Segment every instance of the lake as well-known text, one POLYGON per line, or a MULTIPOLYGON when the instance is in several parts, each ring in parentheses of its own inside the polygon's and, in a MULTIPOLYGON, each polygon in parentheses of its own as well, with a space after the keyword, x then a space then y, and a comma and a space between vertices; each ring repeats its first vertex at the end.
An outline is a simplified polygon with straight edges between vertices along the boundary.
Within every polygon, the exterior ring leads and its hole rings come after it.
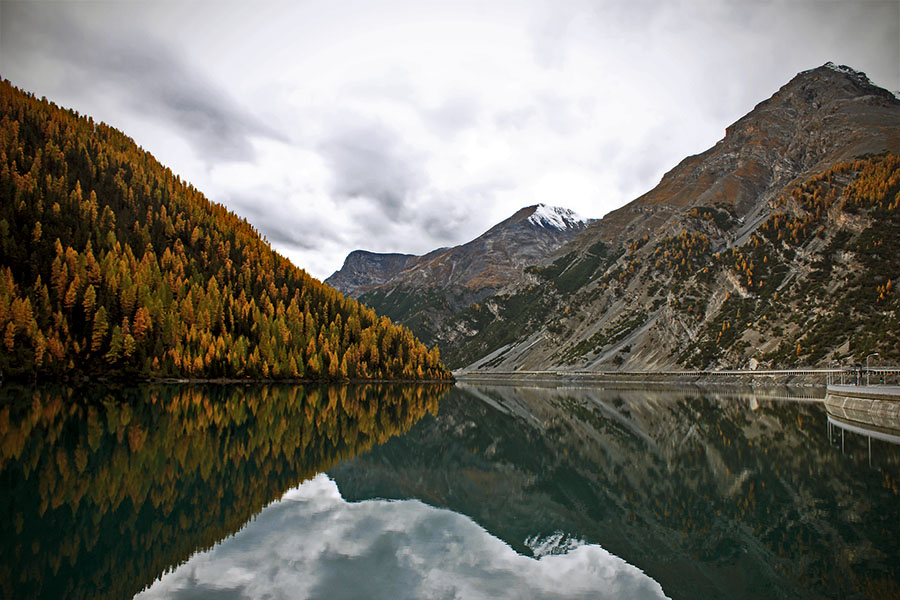
POLYGON ((900 598, 898 519, 900 512, 900 448, 886 434, 874 437, 830 425, 822 402, 789 390, 631 389, 464 384, 454 386, 373 384, 338 386, 235 385, 61 386, 0 386, 0 487, 2 491, 0 580, 5 598, 770 598, 900 598))

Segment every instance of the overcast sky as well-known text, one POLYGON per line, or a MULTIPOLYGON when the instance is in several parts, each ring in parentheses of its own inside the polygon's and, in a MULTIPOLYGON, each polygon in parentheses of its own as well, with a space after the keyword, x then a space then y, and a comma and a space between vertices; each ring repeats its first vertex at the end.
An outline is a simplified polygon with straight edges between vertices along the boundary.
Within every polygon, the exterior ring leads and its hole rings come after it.
POLYGON ((352 249, 415 253, 468 241, 523 206, 540 202, 572 208, 586 217, 600 217, 652 188, 683 157, 703 151, 722 137, 727 127, 799 72, 832 61, 865 71, 875 84, 900 91, 900 1, 627 0, 623 1, 332 2, 110 1, 16 2, 0 0, 0 74, 16 85, 118 127, 212 199, 246 217, 280 251, 318 278, 329 276, 352 249))

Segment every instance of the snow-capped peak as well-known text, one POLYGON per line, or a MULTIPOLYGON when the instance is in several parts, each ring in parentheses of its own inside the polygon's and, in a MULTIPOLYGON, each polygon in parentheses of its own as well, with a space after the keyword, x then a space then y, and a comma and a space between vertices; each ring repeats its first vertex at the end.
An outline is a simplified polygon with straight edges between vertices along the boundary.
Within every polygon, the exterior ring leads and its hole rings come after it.
POLYGON ((863 83, 870 83, 870 81, 864 72, 858 71, 845 65, 837 65, 830 61, 824 64, 823 66, 833 71, 851 76, 863 83))
POLYGON ((834 71, 847 74, 853 75, 857 75, 860 73, 855 70, 845 65, 837 65, 831 61, 827 61, 823 66, 834 71))
POLYGON ((533 212, 527 220, 535 225, 554 229, 563 230, 574 228, 585 225, 587 220, 580 216, 572 210, 560 207, 549 206, 542 204, 538 204, 533 212))

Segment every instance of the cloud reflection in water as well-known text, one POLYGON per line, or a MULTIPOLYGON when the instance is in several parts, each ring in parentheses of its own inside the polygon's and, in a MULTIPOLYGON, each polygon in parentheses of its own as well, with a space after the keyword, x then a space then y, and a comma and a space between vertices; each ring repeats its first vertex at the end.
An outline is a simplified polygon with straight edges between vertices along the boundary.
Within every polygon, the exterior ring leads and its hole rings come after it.
POLYGON ((564 554, 550 554, 537 559, 521 555, 462 514, 431 507, 415 500, 395 501, 374 500, 350 504, 342 499, 335 483, 322 473, 274 502, 241 530, 209 551, 196 555, 136 597, 142 600, 157 598, 350 598, 665 598, 660 585, 633 566, 595 545, 581 545, 564 554))

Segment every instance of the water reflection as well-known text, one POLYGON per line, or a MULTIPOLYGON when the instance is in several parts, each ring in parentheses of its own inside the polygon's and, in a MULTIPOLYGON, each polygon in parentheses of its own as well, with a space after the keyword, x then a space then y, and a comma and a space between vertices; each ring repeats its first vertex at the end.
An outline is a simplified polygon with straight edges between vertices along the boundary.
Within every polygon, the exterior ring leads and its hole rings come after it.
POLYGON ((134 389, 0 388, 0 484, 2 491, 0 580, 5 598, 130 597, 165 573, 145 594, 149 597, 564 597, 778 598, 899 598, 897 526, 900 446, 880 442, 870 467, 862 451, 865 437, 848 433, 842 451, 821 402, 791 400, 787 391, 764 394, 459 385, 437 401, 445 389, 427 386, 305 387, 151 386, 134 389))
POLYGON ((890 473, 900 471, 900 454, 895 447, 900 445, 900 403, 896 400, 883 400, 867 398, 856 398, 846 393, 838 395, 828 393, 825 404, 827 415, 827 431, 830 442, 835 446, 840 445, 842 454, 857 464, 861 463, 863 454, 867 457, 866 467, 883 469, 890 473))
POLYGON ((0 583, 5 598, 129 598, 169 569, 242 527, 254 514, 300 482, 405 430, 429 411, 434 411, 446 387, 373 385, 329 387, 271 386, 143 386, 136 388, 92 387, 81 389, 0 387, 0 509, 0 583))
POLYGON ((418 498, 431 505, 463 513, 525 555, 533 552, 530 542, 555 535, 595 543, 648 573, 673 598, 900 598, 896 516, 899 512, 897 447, 887 448, 880 468, 860 469, 829 441, 822 403, 773 399, 786 393, 740 395, 692 391, 681 392, 527 388, 458 385, 442 402, 437 416, 425 419, 404 436, 329 471, 345 499, 418 498))
POLYGON ((351 504, 342 499, 334 482, 321 475, 287 494, 283 500, 265 509, 248 527, 208 552, 197 555, 142 594, 137 599, 218 597, 249 598, 362 598, 373 599, 466 598, 533 598, 656 599, 664 597, 659 585, 628 564, 595 545, 581 545, 564 554, 547 554, 538 560, 521 555, 461 514, 428 506, 416 500, 391 502, 375 500, 351 504))

